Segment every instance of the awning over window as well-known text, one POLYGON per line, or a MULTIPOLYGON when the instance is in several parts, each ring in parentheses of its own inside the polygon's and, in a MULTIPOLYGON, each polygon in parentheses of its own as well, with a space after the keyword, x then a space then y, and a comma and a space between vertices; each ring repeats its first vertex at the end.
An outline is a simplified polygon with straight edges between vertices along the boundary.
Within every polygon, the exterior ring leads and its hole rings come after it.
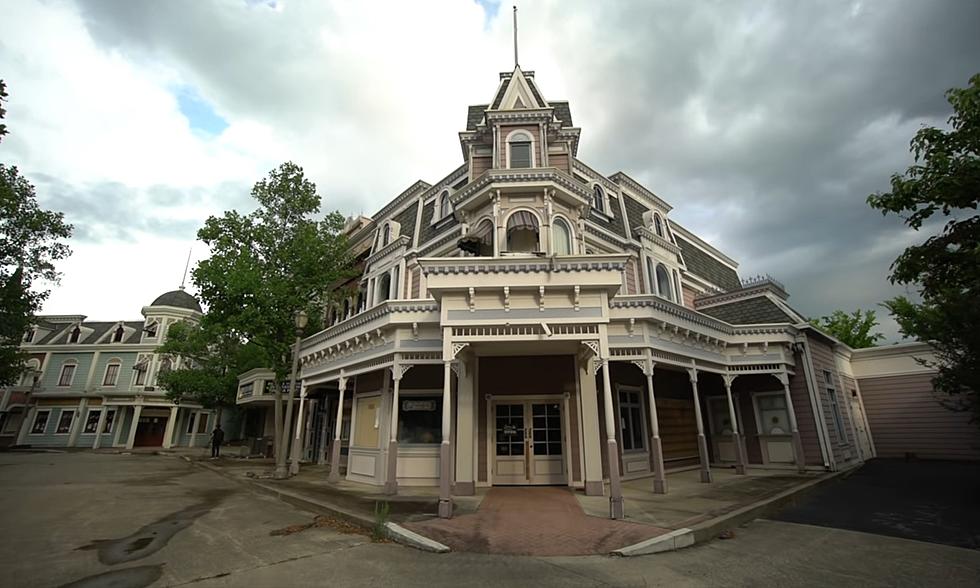
POLYGON ((507 231, 508 235, 517 230, 527 230, 537 232, 538 230, 538 223, 536 218, 530 211, 517 211, 508 218, 507 231))

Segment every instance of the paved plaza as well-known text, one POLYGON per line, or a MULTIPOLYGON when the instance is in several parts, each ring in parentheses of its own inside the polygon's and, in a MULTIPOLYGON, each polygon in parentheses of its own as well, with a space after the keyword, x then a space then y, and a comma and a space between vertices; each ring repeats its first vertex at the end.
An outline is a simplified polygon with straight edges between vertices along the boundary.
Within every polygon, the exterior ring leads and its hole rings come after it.
POLYGON ((18 452, 0 454, 0 526, 3 530, 0 554, 5 586, 293 586, 665 586, 933 586, 972 585, 980 574, 980 554, 976 550, 826 527, 762 520, 737 529, 734 537, 671 553, 634 558, 590 557, 528 557, 469 553, 429 554, 391 543, 376 543, 342 525, 312 525, 313 515, 172 456, 18 452))

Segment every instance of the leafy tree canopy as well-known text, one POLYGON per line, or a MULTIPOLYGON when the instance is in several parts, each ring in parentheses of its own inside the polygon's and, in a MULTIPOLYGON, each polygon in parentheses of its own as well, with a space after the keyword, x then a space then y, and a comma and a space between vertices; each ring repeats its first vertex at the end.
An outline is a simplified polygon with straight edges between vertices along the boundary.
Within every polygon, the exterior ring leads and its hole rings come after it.
POLYGON ((914 230, 929 228, 924 224, 938 214, 945 220, 942 227, 920 244, 908 247, 891 266, 891 282, 914 287, 920 298, 919 302, 900 295, 883 303, 896 319, 903 334, 931 344, 936 349, 938 374, 933 383, 937 390, 957 400, 962 409, 973 409, 975 420, 980 421, 980 404, 976 398, 980 386, 980 223, 977 208, 980 197, 980 73, 971 78, 967 87, 947 90, 946 96, 953 109, 946 130, 926 126, 917 132, 910 144, 915 161, 904 173, 891 176, 891 191, 869 195, 868 204, 884 214, 897 214, 914 230))
MULTIPOLYGON (((56 283, 60 275, 54 263, 70 255, 70 248, 61 240, 70 238, 72 226, 64 221, 63 213, 44 210, 37 202, 34 186, 21 175, 17 167, 0 163, 0 385, 8 385, 20 378, 25 358, 18 348, 23 336, 49 292, 41 282, 56 283)), ((4 114, 2 99, 6 97, 5 87, 0 80, 0 120, 4 114)), ((0 140, 7 129, 0 125, 0 140)))
POLYGON ((885 337, 881 333, 871 332, 878 324, 874 310, 863 311, 859 309, 849 314, 841 310, 835 310, 831 315, 809 320, 811 324, 823 330, 854 349, 874 346, 885 337))

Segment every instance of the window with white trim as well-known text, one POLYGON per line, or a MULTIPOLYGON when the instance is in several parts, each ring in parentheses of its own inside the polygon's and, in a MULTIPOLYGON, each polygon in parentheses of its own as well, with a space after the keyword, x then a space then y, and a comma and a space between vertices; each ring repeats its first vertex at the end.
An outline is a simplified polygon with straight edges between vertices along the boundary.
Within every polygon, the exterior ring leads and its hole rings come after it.
POLYGON ((141 386, 145 385, 149 364, 149 357, 142 357, 133 368, 134 370, 134 378, 133 385, 137 386, 141 386))
POLYGON ((35 335, 36 329, 32 328, 27 331, 24 336, 23 340, 25 343, 29 343, 33 342, 35 335))
POLYGON ((46 430, 47 424, 50 417, 50 410, 41 410, 36 413, 35 418, 30 431, 31 434, 44 434, 46 430))
POLYGON ((185 432, 188 436, 194 433, 194 422, 196 413, 188 413, 186 425, 185 432))
POLYGON ((116 362, 107 364, 102 385, 106 387, 114 387, 117 383, 120 367, 120 363, 116 362))
POLYGON ((654 221, 654 229, 657 236, 664 238, 664 233, 663 224, 659 214, 655 213, 653 214, 654 221))
POLYGON ((158 329, 158 325, 156 321, 151 321, 153 322, 148 323, 144 329, 145 334, 146 338, 153 339, 151 338, 156 338, 158 329))
POLYGON ((832 372, 823 369, 823 373, 827 393, 831 408, 834 423, 838 438, 839 443, 845 444, 848 442, 842 414, 832 372))
POLYGON ((558 255, 571 255, 573 252, 573 244, 571 228, 565 220, 559 217, 555 217, 552 223, 552 244, 553 254, 558 255))
POLYGON ((526 132, 516 132, 511 135, 508 140, 508 159, 510 168, 529 168, 533 167, 532 152, 532 139, 526 132))
POLYGON ((77 326, 70 332, 67 343, 77 343, 79 340, 81 332, 79 327, 77 326))
POLYGON ((657 288, 657 294, 661 297, 673 301, 674 297, 670 274, 663 264, 657 264, 655 273, 657 288))
POLYGON ((125 333, 124 327, 123 329, 122 325, 118 326, 113 335, 112 340, 113 343, 122 343, 125 333))
POLYGON ((431 394, 429 395, 419 395, 401 396, 398 419, 398 440, 400 444, 438 444, 442 437, 442 394, 431 394))
POLYGON ((623 451, 636 451, 645 449, 643 409, 641 395, 638 390, 619 389, 620 428, 623 445, 623 451))
POLYGON ((90 434, 96 433, 97 428, 102 409, 90 409, 87 413, 85 424, 83 429, 83 433, 90 434))
POLYGON ((777 392, 775 393, 758 393, 753 396, 757 413, 757 427, 760 435, 787 435, 791 433, 788 412, 784 393, 777 392))
POLYGON ((391 284, 392 282, 390 273, 384 273, 377 282, 377 302, 379 303, 390 299, 391 295, 391 284))
POLYGON ((606 213, 605 204, 605 195, 604 191, 600 185, 595 184, 593 188, 593 197, 592 204, 594 209, 599 212, 604 214, 606 213))
POLYGON ((438 206, 437 215, 433 218, 440 220, 448 216, 452 212, 452 208, 450 198, 450 194, 449 190, 444 190, 440 195, 438 202, 438 206))
POLYGON ((478 240, 479 243, 477 255, 483 257, 492 257, 494 254, 494 245, 495 231, 493 222, 489 219, 485 219, 477 225, 476 229, 471 232, 470 236, 478 240))
POLYGON ((40 364, 38 360, 29 360, 26 368, 21 377, 20 384, 22 386, 31 386, 40 375, 40 364))
POLYGON ((60 414, 55 434, 69 434, 75 415, 75 410, 63 410, 60 414))
POLYGON ((524 210, 517 210, 508 218, 506 235, 508 252, 534 252, 539 250, 539 224, 536 216, 531 212, 524 210))
POLYGON ((63 387, 71 386, 77 365, 73 363, 63 364, 59 379, 58 386, 63 387))

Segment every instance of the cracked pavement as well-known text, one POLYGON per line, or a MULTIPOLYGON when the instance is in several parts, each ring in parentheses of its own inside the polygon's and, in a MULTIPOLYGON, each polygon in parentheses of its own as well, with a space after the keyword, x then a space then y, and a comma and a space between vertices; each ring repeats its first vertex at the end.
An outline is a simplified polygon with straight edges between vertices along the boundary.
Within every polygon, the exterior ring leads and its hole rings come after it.
POLYGON ((288 535, 272 536, 271 531, 312 522, 312 515, 171 456, 0 452, 0 565, 5 586, 262 586, 532 586, 772 586, 972 585, 980 574, 980 551, 838 529, 762 520, 736 530, 734 539, 721 540, 673 553, 626 559, 607 557, 524 557, 464 553, 428 554, 394 544, 374 544, 366 535, 345 533, 328 526, 315 526, 288 535))

